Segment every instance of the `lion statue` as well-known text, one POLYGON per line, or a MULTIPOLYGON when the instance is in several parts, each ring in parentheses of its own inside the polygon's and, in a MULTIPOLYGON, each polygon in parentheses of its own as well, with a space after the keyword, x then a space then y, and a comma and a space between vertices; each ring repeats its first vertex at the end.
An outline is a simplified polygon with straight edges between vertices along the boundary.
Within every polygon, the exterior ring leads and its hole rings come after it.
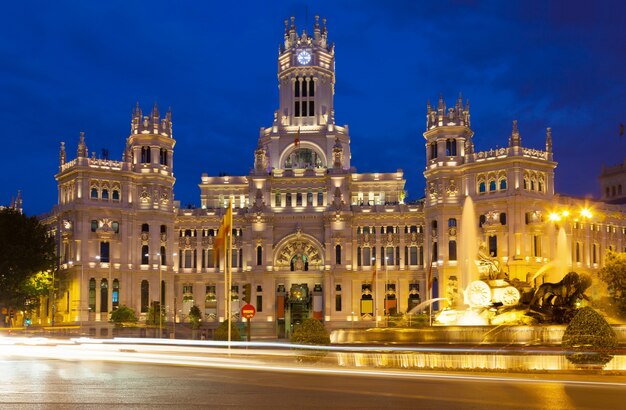
POLYGON ((547 306, 566 307, 573 307, 577 300, 581 298, 588 299, 584 294, 585 290, 591 286, 591 278, 585 274, 580 275, 575 272, 568 272, 560 282, 556 283, 544 283, 536 290, 530 303, 530 307, 536 309, 540 309, 547 306))

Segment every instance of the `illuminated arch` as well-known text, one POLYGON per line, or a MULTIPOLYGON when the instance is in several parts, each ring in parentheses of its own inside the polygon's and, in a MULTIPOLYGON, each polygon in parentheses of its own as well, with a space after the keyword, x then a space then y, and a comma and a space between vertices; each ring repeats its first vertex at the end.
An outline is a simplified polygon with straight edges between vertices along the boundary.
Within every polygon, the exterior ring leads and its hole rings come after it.
POLYGON ((322 149, 318 145, 308 141, 300 141, 297 146, 295 144, 291 144, 285 149, 284 149, 279 158, 279 167, 284 169, 287 168, 297 168, 299 167, 288 166, 290 167, 285 166, 286 162, 293 154, 297 154, 299 152, 304 153, 309 152, 314 153, 319 160, 319 164, 317 166, 315 163, 311 164, 313 168, 326 168, 328 163, 327 157, 322 149))
POLYGON ((315 237, 301 232, 297 232, 294 234, 287 235, 276 244, 273 259, 275 270, 292 270, 292 264, 295 260, 301 262, 301 266, 294 266, 294 270, 321 270, 324 266, 324 247, 315 237), (303 268, 306 261, 308 269, 303 268))

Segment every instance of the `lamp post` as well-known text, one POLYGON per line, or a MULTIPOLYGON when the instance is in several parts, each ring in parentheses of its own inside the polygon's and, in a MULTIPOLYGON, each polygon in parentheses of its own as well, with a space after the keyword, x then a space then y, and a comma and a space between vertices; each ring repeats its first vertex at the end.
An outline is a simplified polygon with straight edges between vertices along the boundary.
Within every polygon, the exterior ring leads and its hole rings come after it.
MULTIPOLYGON (((158 285, 159 299, 159 309, 158 313, 159 317, 159 338, 162 338, 162 310, 163 302, 162 298, 163 294, 162 279, 162 259, 161 253, 156 253, 158 265, 159 273, 159 281, 158 285)), ((144 255, 149 258, 149 254, 144 255)))
POLYGON ((385 255, 385 279, 384 300, 383 299, 384 306, 384 310, 386 317, 386 325, 388 328, 389 324, 389 309, 387 301, 388 295, 388 269, 389 257, 385 255))
POLYGON ((82 336, 83 330, 83 294, 82 294, 84 283, 84 264, 82 263, 78 264, 74 264, 73 260, 68 262, 71 268, 71 266, 80 266, 81 268, 81 274, 79 294, 79 307, 78 305, 79 312, 79 325, 80 333, 82 336))

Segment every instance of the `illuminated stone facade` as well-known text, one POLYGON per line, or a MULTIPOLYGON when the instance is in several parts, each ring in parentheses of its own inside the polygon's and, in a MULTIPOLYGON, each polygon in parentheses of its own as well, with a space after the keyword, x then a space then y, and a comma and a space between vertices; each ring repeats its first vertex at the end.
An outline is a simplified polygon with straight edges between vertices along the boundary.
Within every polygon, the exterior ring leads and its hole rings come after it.
POLYGON ((146 117, 138 106, 132 116, 131 129, 121 161, 89 157, 84 134, 80 136, 76 158, 68 162, 63 142, 60 155, 58 204, 46 222, 58 240, 63 273, 56 302, 57 322, 103 322, 118 305, 127 305, 144 317, 151 303, 159 300, 159 281, 168 323, 184 321, 192 304, 198 305, 209 328, 224 319, 224 286, 223 261, 214 266, 213 241, 230 197, 234 203, 233 249, 233 311, 238 312, 248 284, 256 310, 254 333, 287 336, 295 323, 308 315, 325 321, 328 327, 371 326, 387 312, 404 312, 428 298, 427 279, 430 270, 433 278, 433 296, 459 298, 459 278, 456 246, 465 196, 473 197, 480 235, 490 253, 497 258, 511 278, 525 279, 555 257, 556 224, 565 225, 575 271, 586 271, 600 267, 607 249, 626 248, 626 220, 624 208, 555 195, 551 129, 547 130, 545 151, 524 147, 515 121, 507 147, 475 153, 469 105, 460 99, 449 109, 441 98, 436 107, 427 106, 425 140, 425 199, 406 203, 402 169, 386 173, 358 173, 351 165, 349 127, 336 125, 333 104, 335 77, 335 47, 329 42, 325 23, 317 19, 312 34, 297 34, 293 20, 287 23, 278 59, 279 103, 270 127, 261 129, 249 176, 200 176, 200 208, 184 209, 174 199, 174 142, 170 112, 162 119, 156 106, 146 117), (569 211, 560 221, 548 220, 549 213, 569 211), (591 206, 592 218, 579 217, 577 211, 591 206))

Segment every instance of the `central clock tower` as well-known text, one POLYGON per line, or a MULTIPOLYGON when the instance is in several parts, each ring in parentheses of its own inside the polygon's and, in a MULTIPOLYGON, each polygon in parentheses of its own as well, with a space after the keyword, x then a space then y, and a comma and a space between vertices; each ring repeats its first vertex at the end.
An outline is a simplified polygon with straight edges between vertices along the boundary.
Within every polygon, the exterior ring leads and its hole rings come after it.
POLYGON ((296 34, 295 19, 285 20, 285 27, 284 42, 280 48, 278 63, 278 72, 280 103, 276 119, 282 126, 310 126, 334 124, 333 99, 335 78, 334 67, 334 45, 328 43, 325 18, 320 26, 319 17, 316 15, 314 28, 312 37, 304 29, 301 35, 296 34))

